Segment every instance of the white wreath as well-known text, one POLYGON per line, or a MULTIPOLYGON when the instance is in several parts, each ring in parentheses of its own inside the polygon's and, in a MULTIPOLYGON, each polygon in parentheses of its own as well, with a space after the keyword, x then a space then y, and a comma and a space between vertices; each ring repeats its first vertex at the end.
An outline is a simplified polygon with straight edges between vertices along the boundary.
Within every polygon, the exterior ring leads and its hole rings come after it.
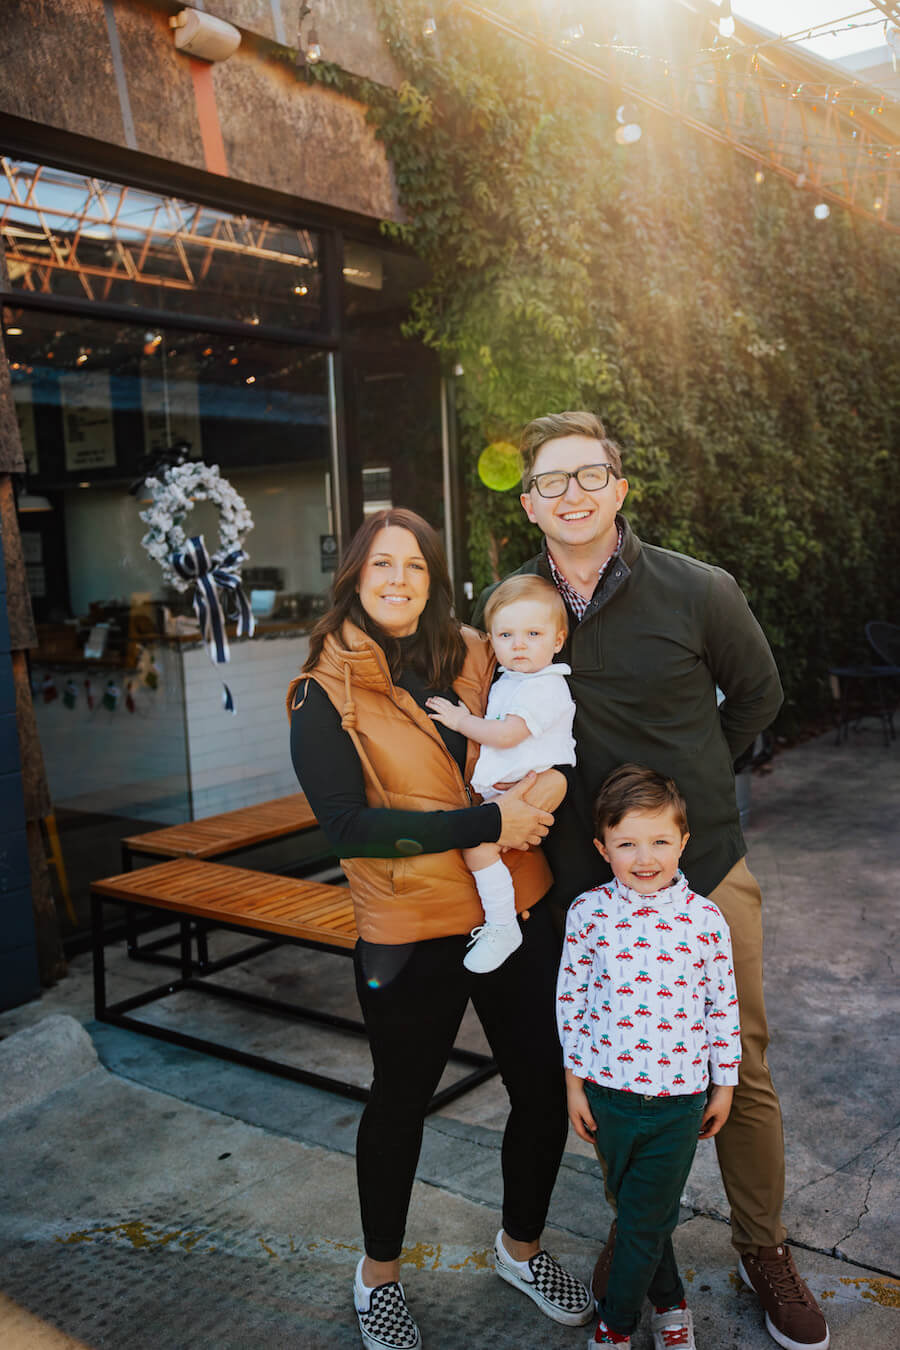
POLYGON ((141 542, 147 553, 159 563, 167 582, 183 593, 195 583, 179 575, 173 565, 173 555, 181 553, 189 537, 182 525, 198 500, 210 500, 220 509, 218 545, 213 554, 214 562, 242 548, 242 540, 253 527, 253 521, 244 500, 220 474, 218 466, 193 461, 169 467, 157 477, 145 479, 145 487, 153 499, 151 506, 139 516, 149 527, 141 542))

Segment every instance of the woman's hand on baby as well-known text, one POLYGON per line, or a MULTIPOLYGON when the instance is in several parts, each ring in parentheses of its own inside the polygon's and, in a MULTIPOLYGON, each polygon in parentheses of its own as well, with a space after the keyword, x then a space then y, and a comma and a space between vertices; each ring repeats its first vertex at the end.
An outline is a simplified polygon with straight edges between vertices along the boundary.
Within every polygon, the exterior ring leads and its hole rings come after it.
POLYGON ((536 774, 532 771, 496 800, 501 813, 501 832, 497 842, 503 848, 525 849, 529 846, 538 845, 553 823, 554 816, 549 812, 531 805, 526 799, 527 792, 534 786, 536 774))
POLYGON ((461 705, 457 705, 440 696, 432 696, 425 701, 432 719, 446 726, 452 730, 460 730, 461 724, 467 713, 467 709, 461 705))
POLYGON ((711 1090, 704 1112, 699 1133, 699 1139, 709 1139, 715 1136, 721 1129, 727 1120, 730 1113, 734 1091, 734 1086, 714 1085, 711 1090))

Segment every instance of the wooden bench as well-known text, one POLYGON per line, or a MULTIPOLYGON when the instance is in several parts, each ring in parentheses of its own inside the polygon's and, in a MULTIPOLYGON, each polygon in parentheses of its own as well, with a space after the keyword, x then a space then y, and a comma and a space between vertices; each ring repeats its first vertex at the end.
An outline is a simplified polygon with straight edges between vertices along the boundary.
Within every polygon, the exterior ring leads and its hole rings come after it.
MULTIPOLYGON (((366 1035, 361 1021, 258 995, 215 982, 208 977, 286 943, 352 957, 357 938, 351 899, 347 888, 194 859, 180 859, 160 863, 91 883, 95 1011, 97 1020, 128 1028, 176 1044, 365 1101, 369 1090, 354 1083, 324 1075, 130 1016, 132 1011, 188 988, 270 1012, 313 1022, 350 1033, 366 1035), (180 974, 165 983, 113 1004, 106 999, 105 908, 112 903, 131 913, 142 907, 171 914, 180 928, 180 974), (265 940, 211 963, 200 950, 195 961, 193 946, 196 923, 209 924, 265 940)), ((454 1048, 452 1058, 471 1067, 471 1071, 434 1095, 428 1109, 434 1111, 497 1073, 495 1062, 483 1054, 454 1048)))
POLYGON ((123 871, 131 870, 135 856, 142 855, 157 857, 210 859, 223 857, 289 836, 317 828, 317 820, 303 792, 193 821, 126 837, 121 842, 123 871))
MULTIPOLYGON (((185 823, 125 837, 121 842, 122 871, 127 872, 133 869, 135 857, 219 859, 318 828, 315 816, 304 794, 298 793, 185 823)), ((133 912, 126 913, 127 952, 131 958, 172 965, 172 959, 159 950, 171 944, 168 938, 138 944, 138 931, 133 912)), ((206 925, 199 924, 196 929, 201 961, 206 961, 206 925)))

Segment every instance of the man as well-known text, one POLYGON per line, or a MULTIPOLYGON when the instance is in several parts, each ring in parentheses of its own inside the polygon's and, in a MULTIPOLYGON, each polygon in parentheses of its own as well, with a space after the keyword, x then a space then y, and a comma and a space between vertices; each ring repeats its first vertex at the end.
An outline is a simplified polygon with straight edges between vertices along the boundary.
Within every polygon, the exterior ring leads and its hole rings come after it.
MULTIPOLYGON (((691 886, 714 901, 730 925, 741 1017, 743 1060, 730 1120, 716 1138, 719 1163, 732 1211, 732 1240, 740 1255, 739 1274, 760 1298, 770 1335, 786 1350, 825 1350, 830 1340, 826 1321, 793 1264, 781 1218, 784 1189, 784 1156, 781 1111, 765 1059, 768 1040, 762 982, 761 895, 746 864, 731 765, 776 715, 783 696, 772 652, 736 581, 724 571, 692 558, 640 542, 620 512, 628 490, 619 451, 592 413, 568 412, 534 419, 522 433, 523 510, 544 535, 543 549, 517 571, 542 575, 557 586, 570 614, 570 636, 560 656, 571 665, 578 766, 545 848, 556 880, 550 900, 563 910, 575 895, 604 879, 591 841, 590 806, 606 776, 622 762, 637 762, 674 779, 687 800, 691 837, 681 862, 691 886), (717 686, 726 696, 717 709, 717 686)), ((604 1293, 615 1236, 615 1224, 594 1273, 594 1294, 604 1293)), ((488 591, 480 597, 473 620, 478 624, 488 591)))

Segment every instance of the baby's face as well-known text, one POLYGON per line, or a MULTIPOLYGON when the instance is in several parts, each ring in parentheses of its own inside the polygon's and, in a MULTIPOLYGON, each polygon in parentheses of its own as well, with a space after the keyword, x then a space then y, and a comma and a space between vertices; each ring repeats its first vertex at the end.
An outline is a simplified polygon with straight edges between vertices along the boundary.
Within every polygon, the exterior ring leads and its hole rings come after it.
POLYGON ((494 614, 490 635, 495 654, 499 663, 508 670, 524 673, 535 673, 550 664, 563 645, 566 634, 560 629, 551 608, 533 600, 522 599, 505 605, 494 614))

